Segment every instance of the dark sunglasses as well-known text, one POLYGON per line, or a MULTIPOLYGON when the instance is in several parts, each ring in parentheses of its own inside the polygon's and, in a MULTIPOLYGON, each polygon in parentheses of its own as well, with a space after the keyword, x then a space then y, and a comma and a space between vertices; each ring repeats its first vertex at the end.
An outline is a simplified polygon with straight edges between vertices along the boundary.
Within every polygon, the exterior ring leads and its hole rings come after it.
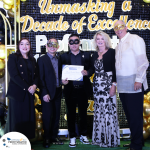
POLYGON ((69 44, 71 45, 75 44, 79 44, 80 40, 79 42, 79 39, 71 40, 73 39, 69 40, 69 44))

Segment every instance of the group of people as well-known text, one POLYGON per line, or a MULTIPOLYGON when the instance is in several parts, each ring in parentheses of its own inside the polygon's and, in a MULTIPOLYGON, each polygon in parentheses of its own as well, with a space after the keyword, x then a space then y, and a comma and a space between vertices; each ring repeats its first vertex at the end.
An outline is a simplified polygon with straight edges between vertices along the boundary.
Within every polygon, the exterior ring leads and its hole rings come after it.
POLYGON ((10 79, 7 95, 9 99, 8 117, 5 129, 5 133, 13 131, 17 131, 22 133, 30 139, 34 138, 35 134, 35 123, 34 96, 37 86, 40 88, 40 98, 42 102, 42 113, 44 136, 43 146, 47 149, 50 145, 50 142, 54 142, 58 144, 64 144, 58 137, 59 124, 62 89, 62 85, 64 85, 64 93, 67 111, 67 121, 70 140, 69 147, 76 147, 76 132, 75 128, 76 114, 76 107, 78 107, 80 140, 83 144, 90 144, 90 143, 87 137, 87 114, 88 98, 91 93, 92 89, 89 77, 94 73, 93 84, 94 110, 93 124, 92 141, 92 145, 98 145, 101 147, 118 147, 120 144, 120 137, 117 110, 116 87, 123 105, 123 106, 131 132, 131 139, 130 150, 142 150, 143 130, 143 105, 144 91, 148 88, 146 76, 146 71, 149 65, 146 54, 146 47, 143 39, 137 35, 131 34, 127 32, 127 26, 123 21, 119 20, 114 25, 114 31, 120 40, 115 50, 111 48, 111 43, 109 35, 99 30, 94 36, 94 43, 96 50, 92 56, 90 52, 86 52, 79 49, 80 43, 80 38, 78 34, 71 34, 69 37, 68 43, 70 50, 59 56, 56 53, 59 47, 58 40, 53 37, 49 39, 46 46, 48 53, 38 58, 37 64, 32 54, 30 41, 26 38, 21 39, 18 45, 17 53, 9 55, 8 64, 8 68, 10 79), (83 81, 69 81, 67 78, 62 80, 61 78, 62 72, 62 65, 75 65, 84 66, 84 68, 81 72, 83 76, 83 81))

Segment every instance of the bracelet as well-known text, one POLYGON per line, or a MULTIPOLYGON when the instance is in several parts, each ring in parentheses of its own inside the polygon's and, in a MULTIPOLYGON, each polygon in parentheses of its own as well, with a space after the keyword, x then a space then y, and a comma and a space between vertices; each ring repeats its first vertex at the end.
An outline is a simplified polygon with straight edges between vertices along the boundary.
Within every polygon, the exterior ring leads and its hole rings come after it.
POLYGON ((117 86, 117 84, 113 82, 112 84, 116 86, 117 86))

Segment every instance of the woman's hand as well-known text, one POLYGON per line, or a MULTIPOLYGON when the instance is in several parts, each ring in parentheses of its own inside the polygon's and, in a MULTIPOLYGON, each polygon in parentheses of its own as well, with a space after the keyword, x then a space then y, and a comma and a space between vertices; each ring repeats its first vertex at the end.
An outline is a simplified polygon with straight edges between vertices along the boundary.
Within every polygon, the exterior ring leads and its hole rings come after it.
POLYGON ((112 84, 112 85, 109 92, 110 97, 114 96, 116 93, 116 86, 112 84))
POLYGON ((33 95, 35 93, 36 89, 36 85, 33 85, 28 88, 29 93, 31 93, 33 95))
POLYGON ((69 83, 70 82, 66 79, 68 78, 64 79, 66 80, 62 80, 62 83, 65 85, 69 83))
POLYGON ((48 93, 47 95, 43 96, 43 99, 45 102, 49 102, 50 101, 50 97, 48 93))

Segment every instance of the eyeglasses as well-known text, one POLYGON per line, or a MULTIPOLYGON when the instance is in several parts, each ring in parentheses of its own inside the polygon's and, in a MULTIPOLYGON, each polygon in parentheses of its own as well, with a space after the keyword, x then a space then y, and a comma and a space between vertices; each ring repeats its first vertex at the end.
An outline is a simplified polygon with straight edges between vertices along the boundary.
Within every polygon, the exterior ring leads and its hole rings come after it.
POLYGON ((71 40, 73 39, 69 40, 69 44, 71 45, 75 44, 79 44, 80 43, 79 39, 71 40))
POLYGON ((125 25, 123 24, 118 24, 114 27, 114 31, 123 30, 125 27, 125 25))
POLYGON ((58 43, 56 42, 47 41, 47 46, 49 47, 58 48, 58 43))

